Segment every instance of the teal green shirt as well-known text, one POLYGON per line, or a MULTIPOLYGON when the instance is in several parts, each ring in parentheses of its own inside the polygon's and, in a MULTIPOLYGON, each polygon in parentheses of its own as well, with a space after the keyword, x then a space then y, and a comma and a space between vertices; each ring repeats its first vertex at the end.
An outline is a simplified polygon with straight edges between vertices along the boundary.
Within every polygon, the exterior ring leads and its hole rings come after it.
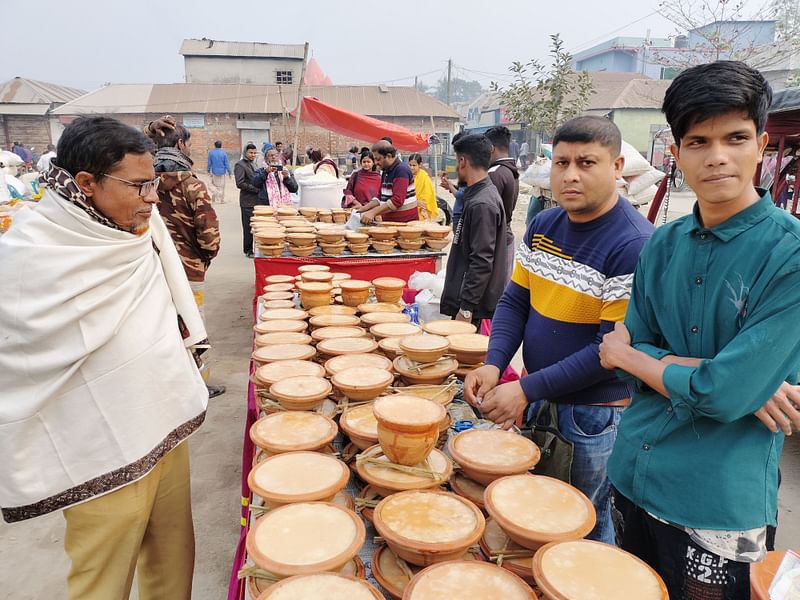
POLYGON ((632 402, 623 415, 607 472, 612 483, 626 497, 655 516, 675 524, 698 529, 747 530, 775 523, 777 508, 777 470, 784 439, 783 433, 773 434, 752 413, 759 409, 785 380, 795 384, 800 362, 800 222, 774 206, 769 194, 760 189, 761 200, 716 227, 708 229, 700 224, 696 205, 693 214, 658 228, 642 251, 634 277, 632 294, 625 320, 634 347, 658 359, 668 354, 706 359, 699 367, 668 366, 662 378, 669 400, 637 380, 632 402))

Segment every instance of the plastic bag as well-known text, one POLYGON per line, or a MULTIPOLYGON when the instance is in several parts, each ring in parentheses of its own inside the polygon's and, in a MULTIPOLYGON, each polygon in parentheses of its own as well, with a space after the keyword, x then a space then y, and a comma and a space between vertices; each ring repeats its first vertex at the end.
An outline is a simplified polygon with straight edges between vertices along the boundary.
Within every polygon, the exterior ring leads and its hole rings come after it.
POLYGON ((361 227, 361 214, 355 211, 352 211, 348 220, 345 226, 345 228, 351 231, 358 232, 361 227))

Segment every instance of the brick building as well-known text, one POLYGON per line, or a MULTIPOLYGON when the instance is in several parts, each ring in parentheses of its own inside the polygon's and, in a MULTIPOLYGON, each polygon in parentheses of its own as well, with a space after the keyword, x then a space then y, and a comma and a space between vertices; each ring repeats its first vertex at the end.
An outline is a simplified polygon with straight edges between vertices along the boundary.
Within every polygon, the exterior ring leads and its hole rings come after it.
MULTIPOLYGON (((200 171, 205 168, 205 159, 215 140, 221 140, 232 161, 239 159, 243 145, 251 141, 259 147, 265 142, 290 144, 294 138, 294 118, 287 114, 297 103, 298 86, 206 84, 184 84, 109 85, 51 111, 52 130, 58 132, 76 116, 90 114, 107 114, 138 128, 167 113, 173 116, 192 131, 193 156, 200 171)), ((418 132, 436 133, 447 147, 459 121, 459 114, 439 101, 410 87, 364 86, 305 86, 302 95, 316 97, 324 102, 355 112, 397 124, 418 132)), ((376 140, 355 140, 306 123, 300 120, 298 147, 302 150, 308 143, 337 156, 343 156, 351 146, 369 145, 376 140)))
POLYGON ((35 147, 37 151, 43 150, 47 144, 55 142, 50 126, 49 114, 51 110, 85 94, 84 90, 19 77, 15 78, 0 84, 0 132, 2 148, 10 149, 14 141, 19 141, 29 147, 35 147))

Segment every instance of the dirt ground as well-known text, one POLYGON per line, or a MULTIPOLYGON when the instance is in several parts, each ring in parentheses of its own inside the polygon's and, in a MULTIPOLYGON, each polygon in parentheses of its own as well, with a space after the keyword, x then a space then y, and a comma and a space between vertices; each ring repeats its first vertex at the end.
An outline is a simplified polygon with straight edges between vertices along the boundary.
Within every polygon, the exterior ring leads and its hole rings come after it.
MULTIPOLYGON (((206 423, 190 442, 192 461, 193 511, 196 534, 196 563, 193 598, 197 600, 219 600, 225 597, 234 549, 239 533, 241 451, 248 376, 247 367, 251 341, 251 300, 253 292, 253 264, 242 255, 240 215, 233 182, 228 181, 228 203, 217 207, 222 227, 222 251, 213 264, 207 278, 207 311, 208 329, 214 348, 212 381, 227 386, 227 394, 210 401, 206 423)), ((61 600, 66 598, 65 579, 69 565, 63 550, 64 525, 62 515, 55 514, 13 525, 0 522, 0 600, 61 600)), ((777 544, 784 549, 800 540, 800 512, 797 508, 800 497, 800 440, 797 436, 788 439, 782 462, 783 484, 780 493, 780 515, 777 544)), ((522 234, 527 203, 523 198, 515 215, 517 240, 522 234)), ((691 198, 682 198, 669 210, 688 210, 691 198)))

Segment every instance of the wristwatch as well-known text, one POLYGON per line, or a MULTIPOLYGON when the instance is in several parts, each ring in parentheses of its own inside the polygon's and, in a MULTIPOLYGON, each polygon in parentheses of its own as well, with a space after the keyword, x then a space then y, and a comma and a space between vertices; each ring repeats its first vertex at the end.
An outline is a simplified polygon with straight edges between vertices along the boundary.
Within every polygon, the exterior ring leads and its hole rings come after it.
POLYGON ((471 320, 472 318, 472 311, 464 309, 459 309, 459 314, 463 319, 467 320, 471 320))

